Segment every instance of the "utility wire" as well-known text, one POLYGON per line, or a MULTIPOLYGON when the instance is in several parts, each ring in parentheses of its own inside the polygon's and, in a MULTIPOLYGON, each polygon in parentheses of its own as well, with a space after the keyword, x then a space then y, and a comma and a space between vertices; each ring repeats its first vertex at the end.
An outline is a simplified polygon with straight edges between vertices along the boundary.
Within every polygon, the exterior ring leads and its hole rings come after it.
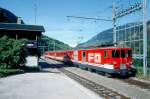
POLYGON ((95 20, 96 20, 109 21, 113 21, 108 19, 97 18, 85 17, 72 16, 66 16, 69 18, 75 18, 82 19, 95 20))

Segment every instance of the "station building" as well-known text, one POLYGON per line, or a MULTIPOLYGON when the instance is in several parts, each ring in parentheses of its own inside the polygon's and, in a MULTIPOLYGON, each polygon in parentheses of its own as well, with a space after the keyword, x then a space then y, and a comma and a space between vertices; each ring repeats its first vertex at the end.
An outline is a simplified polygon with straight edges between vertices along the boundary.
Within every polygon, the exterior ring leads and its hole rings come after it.
POLYGON ((18 40, 19 39, 27 39, 27 43, 26 46, 28 50, 29 55, 28 56, 26 59, 26 65, 29 66, 38 66, 38 57, 39 59, 38 44, 39 40, 42 34, 42 32, 45 32, 44 27, 39 25, 33 25, 25 24, 23 20, 19 17, 18 17, 11 12, 3 8, 0 8, 0 37, 7 36, 14 39, 18 40))

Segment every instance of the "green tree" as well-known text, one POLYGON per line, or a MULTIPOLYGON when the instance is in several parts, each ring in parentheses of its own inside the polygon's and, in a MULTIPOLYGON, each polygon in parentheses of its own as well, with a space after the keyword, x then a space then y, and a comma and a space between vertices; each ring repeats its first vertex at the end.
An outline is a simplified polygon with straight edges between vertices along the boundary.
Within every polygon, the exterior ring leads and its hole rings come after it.
POLYGON ((6 69, 19 68, 20 68, 21 65, 24 65, 25 61, 26 53, 25 55, 26 51, 24 46, 25 40, 19 40, 11 39, 5 36, 1 38, 0 39, 0 68, 6 69))

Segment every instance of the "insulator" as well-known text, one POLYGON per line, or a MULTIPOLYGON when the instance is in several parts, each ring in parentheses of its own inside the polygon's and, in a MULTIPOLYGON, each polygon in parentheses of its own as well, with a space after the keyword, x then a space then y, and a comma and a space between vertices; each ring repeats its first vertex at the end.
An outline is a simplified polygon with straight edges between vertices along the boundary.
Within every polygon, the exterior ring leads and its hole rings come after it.
POLYGON ((132 10, 134 7, 135 6, 131 6, 132 10))

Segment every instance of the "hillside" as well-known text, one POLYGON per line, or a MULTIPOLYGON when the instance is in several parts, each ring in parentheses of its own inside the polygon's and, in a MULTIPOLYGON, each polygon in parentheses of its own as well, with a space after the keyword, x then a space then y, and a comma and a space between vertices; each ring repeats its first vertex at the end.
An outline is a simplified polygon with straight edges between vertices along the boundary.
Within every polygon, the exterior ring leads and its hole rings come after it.
POLYGON ((40 41, 38 45, 39 45, 40 49, 40 50, 43 54, 44 51, 48 51, 49 49, 49 51, 58 50, 70 50, 73 48, 68 45, 60 41, 44 35, 42 35, 40 41))
POLYGON ((113 38, 113 32, 112 34, 113 30, 111 29, 107 29, 109 30, 106 30, 102 32, 101 32, 95 36, 91 38, 91 39, 84 43, 82 43, 75 47, 77 48, 81 48, 94 47, 102 46, 107 45, 112 45, 113 41, 112 43, 113 39, 112 36, 113 38))

